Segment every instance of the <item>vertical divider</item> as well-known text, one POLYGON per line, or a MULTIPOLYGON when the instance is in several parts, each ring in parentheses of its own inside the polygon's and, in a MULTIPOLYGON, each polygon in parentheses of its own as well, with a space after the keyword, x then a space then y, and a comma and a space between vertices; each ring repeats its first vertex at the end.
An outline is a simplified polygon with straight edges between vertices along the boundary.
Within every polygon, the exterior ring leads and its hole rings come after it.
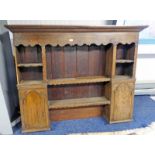
POLYGON ((134 51, 134 63, 132 73, 133 71, 132 77, 135 78, 136 67, 137 61, 137 57, 138 53, 137 55, 138 51, 138 43, 136 41, 134 51))
POLYGON ((112 67, 111 70, 112 68, 111 75, 112 79, 115 75, 116 69, 116 56, 117 48, 117 44, 113 44, 113 48, 112 51, 113 49, 112 54, 113 52, 112 57, 112 67))
POLYGON ((13 54, 15 59, 15 64, 16 72, 17 84, 21 83, 20 82, 20 75, 19 70, 17 64, 18 66, 17 57, 17 48, 18 47, 14 46, 13 54))
POLYGON ((46 63, 46 50, 45 46, 46 45, 42 46, 42 58, 43 70, 42 68, 43 72, 43 81, 46 82, 47 82, 47 76, 46 63))
MULTIPOLYGON (((107 66, 106 67, 106 74, 112 78, 116 77, 115 76, 116 66, 116 56, 117 48, 117 44, 113 44, 112 47, 108 48, 106 59, 106 61, 109 61, 109 63, 107 62, 105 63, 109 65, 107 66)), ((110 100, 111 104, 110 105, 106 105, 104 108, 103 112, 103 116, 107 119, 108 123, 111 119, 111 115, 113 108, 112 102, 113 103, 112 99, 112 95, 113 91, 112 92, 112 87, 114 83, 112 82, 108 83, 105 86, 105 94, 104 94, 107 99, 110 100)))
POLYGON ((115 75, 115 71, 116 59, 116 55, 117 45, 113 44, 112 45, 110 44, 106 46, 106 62, 105 75, 111 78, 113 78, 115 75))

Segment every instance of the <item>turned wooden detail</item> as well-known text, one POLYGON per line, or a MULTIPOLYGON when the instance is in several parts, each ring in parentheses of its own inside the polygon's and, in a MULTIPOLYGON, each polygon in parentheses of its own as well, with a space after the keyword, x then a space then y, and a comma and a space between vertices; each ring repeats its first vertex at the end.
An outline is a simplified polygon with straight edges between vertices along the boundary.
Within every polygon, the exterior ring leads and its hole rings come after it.
POLYGON ((57 26, 53 26, 21 25, 6 25, 7 28, 13 32, 14 53, 15 59, 16 71, 18 84, 17 85, 19 93, 21 118, 22 122, 22 128, 23 132, 27 132, 48 130, 50 127, 50 121, 85 118, 99 116, 103 116, 111 123, 123 122, 132 120, 133 105, 135 78, 136 62, 137 56, 139 32, 148 26, 57 26))

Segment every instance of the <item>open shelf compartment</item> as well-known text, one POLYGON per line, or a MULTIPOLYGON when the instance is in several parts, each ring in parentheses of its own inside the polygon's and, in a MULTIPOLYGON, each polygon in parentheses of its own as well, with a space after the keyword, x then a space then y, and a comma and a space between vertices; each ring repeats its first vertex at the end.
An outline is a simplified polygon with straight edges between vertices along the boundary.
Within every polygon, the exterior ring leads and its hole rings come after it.
POLYGON ((116 63, 133 63, 134 61, 135 47, 135 43, 127 44, 123 44, 119 43, 117 46, 116 57, 116 63))
POLYGON ((131 63, 127 63, 119 64, 120 63, 116 64, 116 70, 115 75, 119 77, 120 76, 132 77, 133 73, 133 64, 131 63))
MULTIPOLYGON (((48 82, 52 84, 62 82, 63 85, 63 81, 67 82, 69 80, 71 80, 71 83, 78 82, 80 77, 84 78, 79 81, 81 81, 86 82, 91 79, 88 77, 103 77, 102 80, 106 80, 105 77, 110 77, 111 75, 112 56, 113 48, 113 44, 103 45, 98 45, 100 46, 93 44, 89 45, 84 45, 80 46, 76 45, 71 46, 71 45, 60 46, 56 46, 46 45, 46 57, 47 75, 47 79, 49 80, 54 80, 52 81, 48 82), (59 79, 61 80, 56 80, 59 79)), ((97 81, 100 78, 96 78, 97 81)))
POLYGON ((82 107, 103 105, 110 104, 110 101, 106 98, 105 93, 105 84, 110 83, 112 70, 111 71, 112 62, 113 48, 113 44, 103 45, 94 45, 96 44, 86 45, 85 44, 81 46, 75 45, 56 46, 46 45, 45 50, 46 48, 47 83, 48 81, 48 94, 49 108, 54 109, 82 107))
POLYGON ((18 68, 19 76, 19 81, 22 82, 24 81, 26 84, 26 80, 27 82, 34 81, 32 82, 39 81, 43 80, 42 66, 30 67, 22 67, 24 66, 18 68))
POLYGON ((17 64, 28 64, 37 63, 41 63, 42 61, 42 54, 41 52, 42 50, 40 45, 30 46, 26 46, 20 45, 16 47, 16 49, 17 53, 16 51, 17 59, 17 64))
POLYGON ((102 83, 80 84, 66 85, 48 86, 48 94, 49 108, 51 109, 55 109, 72 108, 83 107, 92 106, 96 106, 110 104, 110 102, 107 97, 105 91, 106 93, 107 85, 110 83, 108 82, 104 82, 106 83, 102 83))
POLYGON ((120 42, 117 46, 116 55, 116 65, 115 76, 116 78, 127 79, 132 77, 133 73, 134 62, 135 48, 135 43, 127 44, 121 44, 120 42))

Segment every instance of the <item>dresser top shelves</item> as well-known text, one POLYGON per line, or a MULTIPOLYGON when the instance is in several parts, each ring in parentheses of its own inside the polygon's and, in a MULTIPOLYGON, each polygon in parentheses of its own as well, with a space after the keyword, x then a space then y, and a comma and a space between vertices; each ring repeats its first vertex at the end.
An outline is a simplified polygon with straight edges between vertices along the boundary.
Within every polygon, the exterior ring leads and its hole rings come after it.
POLYGON ((22 33, 31 32, 48 32, 46 33, 53 32, 85 32, 139 32, 148 27, 147 25, 141 26, 82 26, 78 25, 74 26, 62 25, 5 25, 5 27, 9 29, 11 32, 15 33, 19 33, 24 32, 22 33))

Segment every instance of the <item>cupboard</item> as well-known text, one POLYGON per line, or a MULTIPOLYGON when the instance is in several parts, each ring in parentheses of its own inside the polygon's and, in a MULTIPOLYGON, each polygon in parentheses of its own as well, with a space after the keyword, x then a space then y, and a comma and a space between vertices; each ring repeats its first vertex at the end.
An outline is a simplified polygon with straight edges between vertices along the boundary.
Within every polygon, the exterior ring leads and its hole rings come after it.
POLYGON ((34 25, 5 25, 9 30, 13 32, 14 42, 14 50, 17 79, 18 83, 17 85, 19 94, 22 123, 23 132, 41 131, 50 129, 50 121, 70 119, 87 118, 97 116, 103 116, 111 123, 123 122, 132 120, 135 77, 136 61, 138 44, 139 32, 148 26, 50 26, 44 25, 40 26, 34 25))

